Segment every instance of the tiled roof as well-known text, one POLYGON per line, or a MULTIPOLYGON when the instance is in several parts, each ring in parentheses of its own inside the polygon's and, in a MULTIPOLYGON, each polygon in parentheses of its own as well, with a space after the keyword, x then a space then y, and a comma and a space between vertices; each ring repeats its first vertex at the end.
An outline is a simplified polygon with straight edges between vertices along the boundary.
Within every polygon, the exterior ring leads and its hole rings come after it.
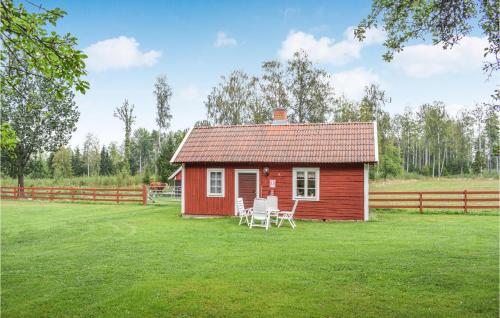
POLYGON ((376 143, 374 135, 374 123, 368 122, 366 123, 297 124, 275 125, 270 124, 256 125, 222 126, 194 128, 188 135, 172 159, 174 163, 197 162, 229 162, 298 163, 346 163, 377 162, 375 153, 376 143))

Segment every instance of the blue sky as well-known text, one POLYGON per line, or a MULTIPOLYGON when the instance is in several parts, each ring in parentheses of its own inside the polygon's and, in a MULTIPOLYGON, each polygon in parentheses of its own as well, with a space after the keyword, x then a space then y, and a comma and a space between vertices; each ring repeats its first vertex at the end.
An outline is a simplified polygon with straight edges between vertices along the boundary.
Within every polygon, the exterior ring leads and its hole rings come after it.
POLYGON ((70 32, 79 38, 79 47, 89 54, 88 77, 91 87, 87 94, 77 97, 81 119, 71 141, 72 146, 82 143, 86 134, 93 131, 103 143, 123 140, 123 130, 119 121, 113 117, 113 109, 122 104, 125 98, 135 105, 137 120, 135 127, 154 128, 155 102, 152 92, 155 76, 166 73, 174 93, 172 101, 173 129, 189 128, 195 121, 205 118, 204 100, 210 89, 219 82, 220 77, 238 68, 258 76, 262 60, 285 59, 297 48, 302 48, 309 52, 315 63, 333 75, 333 85, 337 93, 344 93, 353 100, 359 98, 363 86, 371 82, 381 84, 393 101, 386 108, 392 113, 402 112, 407 107, 417 107, 422 103, 443 100, 453 111, 488 100, 498 80, 494 78, 487 81, 481 70, 481 58, 485 40, 479 32, 474 32, 454 51, 445 51, 425 43, 413 43, 389 65, 380 58, 384 51, 381 43, 385 35, 383 30, 372 30, 368 43, 359 44, 352 39, 350 28, 354 26, 369 12, 371 1, 257 1, 157 1, 44 1, 45 8, 60 7, 69 13, 56 28, 61 32, 70 32))

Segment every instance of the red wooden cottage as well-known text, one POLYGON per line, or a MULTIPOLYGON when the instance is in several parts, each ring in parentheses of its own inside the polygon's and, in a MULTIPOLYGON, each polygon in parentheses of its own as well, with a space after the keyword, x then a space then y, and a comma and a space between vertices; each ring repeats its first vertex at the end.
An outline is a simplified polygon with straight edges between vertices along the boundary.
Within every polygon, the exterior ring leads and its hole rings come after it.
POLYGON ((279 210, 291 210, 294 200, 300 200, 296 213, 296 218, 311 219, 368 220, 368 175, 369 165, 378 162, 377 130, 376 123, 368 122, 356 123, 300 124, 289 124, 286 119, 286 111, 276 110, 272 124, 204 127, 193 128, 188 132, 170 162, 182 164, 182 213, 186 215, 236 215, 235 199, 242 196, 246 207, 251 207, 255 197, 265 197, 270 194, 278 196, 279 210))

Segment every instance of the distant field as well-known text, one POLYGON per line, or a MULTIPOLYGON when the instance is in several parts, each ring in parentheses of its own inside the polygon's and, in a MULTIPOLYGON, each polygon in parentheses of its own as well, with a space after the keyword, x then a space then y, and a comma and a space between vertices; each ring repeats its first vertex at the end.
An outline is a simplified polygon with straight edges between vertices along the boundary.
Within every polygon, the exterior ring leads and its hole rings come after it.
POLYGON ((499 190, 499 180, 495 178, 423 178, 419 179, 401 180, 397 179, 384 181, 385 180, 370 181, 370 191, 446 191, 481 190, 499 190))
MULTIPOLYGON (((25 178, 25 186, 29 187, 33 186, 38 187, 52 187, 56 186, 63 187, 107 187, 138 186, 142 186, 143 182, 143 177, 139 175, 134 176, 97 176, 85 177, 87 176, 56 179, 39 179, 25 178)), ((17 186, 17 179, 5 177, 0 180, 2 185, 7 186, 17 186)))
POLYGON ((272 227, 269 231, 238 226, 236 218, 182 219, 178 203, 168 206, 156 206, 3 201, 1 205, 1 317, 339 317, 498 317, 499 313, 499 221, 498 215, 455 215, 380 213, 372 222, 326 222, 298 221, 296 230, 272 227))

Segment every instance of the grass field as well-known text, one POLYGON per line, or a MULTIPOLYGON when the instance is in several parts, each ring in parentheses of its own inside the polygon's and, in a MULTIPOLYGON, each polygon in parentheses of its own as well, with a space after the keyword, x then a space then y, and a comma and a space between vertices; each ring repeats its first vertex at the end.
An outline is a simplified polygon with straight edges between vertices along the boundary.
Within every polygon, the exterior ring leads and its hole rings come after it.
POLYGON ((499 255, 499 215, 459 215, 378 213, 371 222, 299 222, 295 232, 289 228, 253 229, 238 225, 234 218, 184 219, 179 216, 179 206, 106 205, 32 202, 4 202, 2 206, 2 227, 1 302, 2 317, 154 317, 158 316, 229 317, 498 317, 499 255))
POLYGON ((395 179, 384 181, 386 180, 379 180, 370 182, 370 191, 442 191, 485 190, 499 190, 500 186, 498 178, 446 178, 431 178, 413 179, 405 180, 395 179))

